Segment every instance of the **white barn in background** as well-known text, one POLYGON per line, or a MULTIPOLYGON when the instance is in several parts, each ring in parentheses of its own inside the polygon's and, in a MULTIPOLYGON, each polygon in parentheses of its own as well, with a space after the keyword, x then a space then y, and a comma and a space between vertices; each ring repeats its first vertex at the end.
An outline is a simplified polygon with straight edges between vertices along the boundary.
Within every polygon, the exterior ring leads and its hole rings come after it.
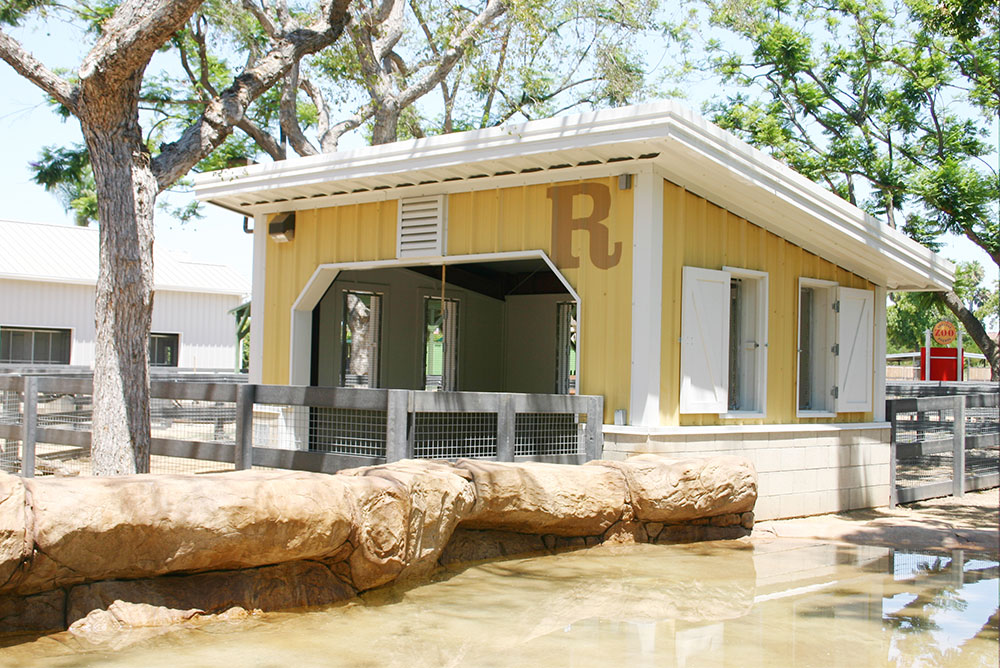
MULTIPOLYGON (((97 228, 7 221, 0 220, 0 369, 64 366, 93 368, 95 352, 95 287, 98 275, 99 235, 97 228)), ((250 291, 246 281, 231 267, 195 261, 181 253, 154 246, 154 295, 150 347, 150 366, 202 371, 234 371, 238 364, 235 318, 230 311, 242 303, 250 291)))

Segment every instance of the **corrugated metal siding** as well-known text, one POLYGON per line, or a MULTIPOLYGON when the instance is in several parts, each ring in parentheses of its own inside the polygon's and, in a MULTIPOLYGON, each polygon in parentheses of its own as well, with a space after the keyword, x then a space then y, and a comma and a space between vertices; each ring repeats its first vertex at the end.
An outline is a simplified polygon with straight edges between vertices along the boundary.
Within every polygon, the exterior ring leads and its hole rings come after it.
MULTIPOLYGON (((154 294, 152 332, 181 333, 179 366, 183 368, 233 369, 236 361, 235 318, 227 312, 242 302, 237 296, 161 291, 154 294)), ((71 365, 92 366, 94 361, 95 323, 95 292, 94 287, 42 282, 0 280, 0 325, 10 326, 72 328, 71 365)))
POLYGON ((664 180, 664 239, 661 399, 661 423, 665 425, 695 425, 755 423, 867 422, 873 420, 872 413, 841 413, 835 418, 796 419, 797 329, 798 280, 800 276, 838 281, 842 286, 864 289, 874 288, 869 282, 669 182, 664 180), (716 415, 680 415, 678 411, 680 378, 681 272, 684 265, 718 269, 726 265, 769 272, 768 317, 769 338, 767 380, 767 417, 763 420, 722 420, 716 415))
POLYGON ((395 257, 397 210, 396 200, 296 212, 295 239, 289 243, 277 243, 268 239, 266 249, 264 348, 265 352, 262 373, 263 383, 287 384, 289 379, 289 344, 291 307, 319 264, 391 259, 395 257))
POLYGON ((67 328, 72 329, 70 360, 71 365, 92 366, 94 359, 95 325, 94 308, 95 292, 93 287, 87 286, 27 281, 0 280, 0 325, 9 326, 67 328))
POLYGON ((151 331, 158 333, 180 333, 178 367, 190 369, 234 369, 236 365, 236 319, 229 311, 241 304, 241 298, 233 296, 161 291, 155 294, 151 331))
MULTIPOLYGON (((608 269, 599 269, 589 259, 589 234, 579 232, 572 235, 572 252, 581 259, 579 268, 559 267, 562 273, 578 293, 583 301, 580 346, 581 393, 605 395, 605 422, 612 422, 615 408, 628 408, 631 356, 632 248, 633 190, 619 190, 617 177, 572 182, 608 185, 611 198, 609 218, 601 222, 609 228, 611 246, 620 241, 623 251, 619 263, 608 269)), ((448 251, 449 255, 489 253, 541 249, 551 257, 553 204, 547 195, 548 188, 559 183, 472 192, 450 195, 448 209, 448 251)), ((588 197, 575 197, 573 218, 585 218, 590 212, 588 197)))

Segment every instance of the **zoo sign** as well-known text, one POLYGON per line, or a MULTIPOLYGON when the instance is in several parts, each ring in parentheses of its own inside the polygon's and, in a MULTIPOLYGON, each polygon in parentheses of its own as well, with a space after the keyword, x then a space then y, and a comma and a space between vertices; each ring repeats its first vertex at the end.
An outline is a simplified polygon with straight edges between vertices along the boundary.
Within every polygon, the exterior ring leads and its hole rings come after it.
POLYGON ((945 320, 936 323, 933 327, 932 332, 932 336, 935 342, 945 347, 955 341, 957 334, 957 330, 954 324, 945 320))

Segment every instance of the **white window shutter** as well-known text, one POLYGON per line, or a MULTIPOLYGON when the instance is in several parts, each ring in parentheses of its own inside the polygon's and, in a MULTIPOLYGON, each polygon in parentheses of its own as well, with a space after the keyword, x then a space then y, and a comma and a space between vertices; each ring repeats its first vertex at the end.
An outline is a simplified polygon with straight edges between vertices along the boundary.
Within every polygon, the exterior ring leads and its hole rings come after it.
POLYGON ((874 291, 842 288, 837 288, 837 299, 839 303, 836 332, 836 368, 837 390, 835 404, 835 412, 867 412, 872 410, 874 336, 873 327, 874 291))
POLYGON ((730 286, 731 275, 727 272, 684 266, 682 276, 682 315, 680 413, 725 413, 728 409, 728 349, 730 286))
POLYGON ((446 230, 445 195, 408 198, 400 199, 398 209, 397 258, 439 256, 444 255, 446 230))

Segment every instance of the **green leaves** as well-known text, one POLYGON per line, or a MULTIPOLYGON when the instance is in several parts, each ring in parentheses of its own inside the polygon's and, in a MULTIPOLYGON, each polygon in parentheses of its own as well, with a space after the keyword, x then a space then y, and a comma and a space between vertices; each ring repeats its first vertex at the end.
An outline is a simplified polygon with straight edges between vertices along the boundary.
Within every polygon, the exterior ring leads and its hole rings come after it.
POLYGON ((38 160, 29 165, 34 174, 34 181, 56 196, 67 212, 73 212, 76 225, 86 226, 98 219, 96 188, 86 148, 81 145, 76 145, 69 147, 47 147, 43 148, 38 160))
POLYGON ((43 10, 56 4, 49 0, 3 0, 0 4, 0 24, 5 25, 17 25, 31 12, 37 10, 43 10))

